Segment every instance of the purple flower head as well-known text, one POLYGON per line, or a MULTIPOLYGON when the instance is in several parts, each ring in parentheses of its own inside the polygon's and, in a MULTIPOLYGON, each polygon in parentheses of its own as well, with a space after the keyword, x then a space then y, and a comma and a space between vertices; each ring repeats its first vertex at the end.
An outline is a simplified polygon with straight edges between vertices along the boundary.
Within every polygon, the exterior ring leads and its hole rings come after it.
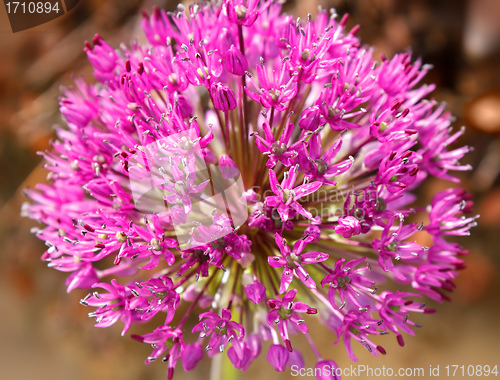
POLYGON ((152 345, 153 351, 144 363, 149 364, 165 354, 162 360, 168 363, 167 372, 167 376, 169 380, 173 378, 174 369, 178 360, 182 357, 186 347, 186 345, 183 339, 183 335, 182 331, 178 329, 172 330, 170 327, 163 325, 154 330, 152 333, 145 334, 140 336, 136 335, 132 335, 132 338, 138 341, 152 345))
POLYGON ((340 303, 339 308, 341 309, 348 304, 348 306, 367 307, 360 304, 360 294, 370 294, 375 291, 371 287, 375 283, 363 274, 368 270, 367 266, 360 268, 354 268, 367 260, 365 258, 345 262, 344 258, 337 260, 332 271, 323 278, 322 285, 331 284, 328 293, 328 298, 332 306, 336 306, 336 297, 338 293, 340 303))
POLYGON ((359 311, 351 311, 345 315, 344 315, 342 320, 338 320, 334 325, 337 336, 337 341, 333 344, 338 344, 341 338, 346 348, 348 355, 353 361, 357 361, 352 349, 352 340, 356 341, 363 345, 367 350, 375 356, 378 356, 379 352, 385 355, 385 350, 380 346, 378 346, 367 337, 370 335, 379 335, 384 332, 383 330, 383 322, 377 319, 371 318, 367 308, 363 308, 359 311))
POLYGON ((449 189, 435 195, 431 203, 431 209, 429 216, 431 222, 425 229, 434 236, 445 235, 470 235, 469 229, 475 226, 478 216, 466 218, 463 214, 470 212, 472 204, 471 200, 471 196, 461 189, 449 189))
POLYGON ((299 199, 313 193, 320 188, 322 184, 319 182, 307 183, 297 186, 295 184, 298 173, 298 164, 290 170, 284 173, 284 180, 279 184, 274 170, 269 170, 269 180, 272 192, 276 195, 266 197, 266 204, 271 207, 276 208, 279 215, 282 221, 285 222, 290 218, 290 214, 299 214, 308 219, 313 220, 313 215, 300 204, 299 199))
POLYGON ((267 317, 267 321, 270 326, 278 326, 279 332, 289 352, 293 351, 289 337, 288 331, 289 326, 288 323, 297 328, 302 333, 307 334, 308 330, 305 321, 296 313, 316 314, 317 310, 301 302, 293 302, 294 299, 297 293, 297 289, 292 289, 281 298, 283 299, 272 299, 268 300, 268 306, 272 309, 267 317))
POLYGON ((290 140, 294 126, 292 123, 286 123, 284 130, 279 139, 276 140, 269 124, 267 120, 261 125, 264 132, 265 138, 261 137, 257 132, 253 132, 256 137, 256 145, 261 152, 269 157, 266 166, 272 168, 279 162, 281 162, 288 167, 293 165, 298 162, 298 157, 300 153, 303 153, 304 140, 300 140, 290 145, 290 140))
POLYGON ((350 155, 347 159, 336 162, 337 155, 340 151, 342 146, 342 141, 340 138, 334 143, 323 154, 320 135, 320 130, 318 130, 311 135, 308 153, 299 158, 299 162, 306 172, 306 175, 309 180, 316 180, 329 185, 335 186, 337 183, 332 179, 347 171, 351 167, 354 162, 354 158, 350 155))
POLYGON ((179 360, 186 371, 194 370, 204 356, 227 355, 234 368, 247 370, 262 352, 265 340, 271 343, 265 355, 272 368, 315 368, 319 379, 337 379, 337 365, 316 348, 312 323, 334 343, 344 345, 350 358, 356 361, 351 343, 357 342, 374 355, 387 354, 383 347, 374 343, 373 335, 393 334, 401 347, 417 325, 412 320, 414 313, 432 314, 435 310, 426 308, 424 299, 449 300, 459 271, 465 268, 463 257, 467 252, 458 244, 447 241, 448 235, 467 236, 476 222, 470 196, 458 186, 453 172, 471 169, 459 161, 471 149, 459 146, 449 148, 464 132, 452 130, 453 116, 442 106, 426 99, 435 86, 420 83, 430 67, 404 53, 379 62, 356 35, 359 26, 347 31, 347 15, 336 21, 335 13, 320 9, 316 18, 297 19, 282 12, 281 1, 227 0, 179 6, 174 13, 155 8, 140 19, 146 39, 116 48, 98 34, 84 48, 94 73, 94 84, 76 78, 74 88, 64 89, 59 108, 67 126, 58 128, 51 149, 43 153, 49 181, 25 192, 32 202, 24 204, 21 213, 44 226, 32 230, 48 246, 41 257, 49 267, 67 273, 67 292, 80 288, 91 290, 79 303, 88 307, 97 327, 108 327, 121 320, 123 333, 154 348, 146 363, 159 358, 165 361, 169 380, 179 360), (432 195, 430 204, 418 195, 423 181, 434 177, 455 182, 451 188, 432 195), (309 345, 317 362, 304 363, 309 345), (429 234, 429 246, 420 245, 419 233, 429 234), (139 323, 147 329, 142 335, 132 334, 139 323))
POLYGON ((210 339, 205 349, 207 351, 215 349, 223 352, 227 344, 231 342, 239 358, 242 357, 244 354, 242 345, 240 341, 245 335, 243 327, 238 323, 231 321, 231 312, 227 309, 222 309, 222 317, 212 312, 206 312, 199 315, 200 322, 192 328, 192 332, 200 332, 200 338, 203 339, 210 336, 210 339))
POLYGON ((290 73, 285 64, 280 65, 278 73, 274 69, 270 75, 262 58, 261 64, 256 66, 256 70, 258 83, 254 80, 253 76, 249 76, 249 81, 253 90, 245 87, 246 94, 253 100, 260 103, 265 108, 270 108, 280 111, 285 111, 288 104, 296 95, 298 90, 295 73, 290 73))
POLYGON ((418 303, 411 300, 405 300, 404 297, 421 296, 415 294, 397 291, 396 293, 389 291, 385 291, 380 294, 380 301, 377 305, 380 316, 389 330, 395 333, 399 344, 403 347, 404 343, 400 331, 413 335, 415 334, 411 327, 412 326, 419 326, 419 325, 408 319, 408 312, 421 312, 430 313, 434 311, 431 309, 424 309, 425 304, 418 303))
POLYGON ((418 227, 413 224, 403 225, 404 217, 402 214, 396 215, 395 213, 388 221, 382 233, 381 239, 374 239, 372 243, 373 248, 379 251, 379 263, 384 271, 391 271, 400 280, 404 281, 405 277, 398 269, 394 263, 393 259, 396 261, 414 261, 426 248, 415 242, 404 242, 403 240, 411 236, 418 231, 418 227), (393 226, 395 219, 399 219, 399 226, 393 226))
POLYGON ((302 252, 306 245, 314 239, 306 234, 294 244, 293 249, 291 249, 281 235, 276 232, 276 242, 280 250, 281 256, 268 257, 268 262, 271 267, 284 267, 279 290, 280 294, 284 293, 288 288, 293 278, 294 274, 302 281, 304 285, 311 289, 315 289, 316 285, 314 281, 304 268, 303 264, 310 264, 322 262, 328 259, 328 255, 318 251, 304 253, 302 252))

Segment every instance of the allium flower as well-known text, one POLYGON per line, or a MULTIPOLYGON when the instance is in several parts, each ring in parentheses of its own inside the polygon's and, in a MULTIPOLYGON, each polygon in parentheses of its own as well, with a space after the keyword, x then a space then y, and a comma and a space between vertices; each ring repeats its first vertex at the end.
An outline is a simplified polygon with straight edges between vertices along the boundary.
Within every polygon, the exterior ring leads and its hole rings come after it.
MULTIPOLYGON (((471 197, 458 187, 436 194, 428 206, 415 196, 416 189, 430 176, 459 182, 449 171, 470 169, 459 162, 468 147, 448 148, 464 131, 452 132, 450 115, 434 102, 425 99, 435 86, 418 84, 429 68, 406 53, 378 61, 351 31, 345 31, 346 17, 337 22, 335 12, 320 10, 317 18, 303 21, 281 13, 280 2, 222 0, 166 12, 155 8, 151 15, 144 13, 142 24, 148 42, 114 49, 98 35, 84 46, 97 82, 89 85, 77 79, 75 89, 66 89, 60 102, 67 129, 59 128, 52 150, 44 152, 50 182, 26 191, 32 202, 23 206, 23 214, 46 225, 33 231, 49 247, 42 257, 50 267, 69 273, 66 290, 93 289, 80 303, 91 308, 98 328, 123 321, 123 335, 136 324, 148 324, 151 332, 131 337, 154 347, 146 363, 163 357, 170 380, 179 359, 186 371, 192 370, 204 356, 227 354, 233 366, 245 371, 270 339, 265 358, 280 372, 288 365, 304 366, 301 351, 311 348, 317 359, 316 368, 338 368, 336 363, 320 354, 307 327, 318 317, 331 332, 333 344, 343 342, 350 357, 356 361, 353 343, 376 355, 387 351, 372 341, 374 335, 393 334, 402 346, 404 334, 414 334, 410 312, 432 313, 420 299, 448 300, 456 273, 465 266, 459 256, 466 253, 458 244, 445 241, 446 235, 468 235, 477 217, 463 215, 471 211, 471 197), (431 247, 420 245, 417 235, 430 234, 431 247), (304 333, 308 346, 299 346, 293 334, 304 333)), ((335 374, 325 372, 319 378, 334 378, 335 374)))

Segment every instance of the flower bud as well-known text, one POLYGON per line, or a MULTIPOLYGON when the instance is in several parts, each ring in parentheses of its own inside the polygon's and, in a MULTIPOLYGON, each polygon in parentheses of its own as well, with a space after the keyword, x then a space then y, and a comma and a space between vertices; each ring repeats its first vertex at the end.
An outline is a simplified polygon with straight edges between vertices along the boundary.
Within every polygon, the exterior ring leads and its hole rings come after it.
POLYGON ((248 299, 254 303, 254 304, 258 304, 264 300, 266 299, 266 289, 265 287, 260 281, 256 280, 253 284, 247 285, 244 288, 245 293, 248 299))
POLYGON ((247 336, 247 344, 249 349, 251 353, 251 359, 253 360, 257 358, 260 354, 262 347, 261 339, 258 334, 254 333, 247 336))
POLYGON ((238 355, 237 351, 234 346, 228 349, 228 357, 235 368, 241 369, 246 371, 251 362, 251 352, 249 348, 247 348, 245 343, 243 343, 242 348, 241 355, 238 355))
POLYGON ((315 373, 318 380, 335 380, 340 379, 340 377, 336 375, 336 369, 338 368, 335 362, 331 360, 322 360, 317 363, 315 367, 315 373))
POLYGON ((182 364, 185 371, 190 371, 194 369, 199 362, 203 357, 203 349, 201 345, 197 344, 188 344, 185 349, 181 358, 182 364))
POLYGON ((345 238, 349 238, 355 235, 358 235, 361 231, 361 225, 358 219, 353 216, 349 216, 345 217, 339 218, 338 225, 335 229, 335 232, 342 235, 345 238))
POLYGON ((237 166, 231 158, 227 155, 222 155, 220 159, 219 165, 219 169, 221 172, 223 178, 225 179, 229 179, 237 177, 240 173, 237 166))
POLYGON ((274 367, 276 371, 283 372, 285 369, 289 356, 289 352, 286 347, 278 344, 271 345, 267 354, 267 359, 270 364, 274 367))
POLYGON ((232 44, 230 48, 227 52, 225 56, 225 65, 228 71, 234 74, 239 76, 243 76, 248 68, 248 63, 244 55, 232 44))
POLYGON ((302 114, 301 118, 299 122, 299 126, 304 130, 313 131, 317 129, 320 123, 320 118, 321 116, 320 111, 318 106, 314 106, 312 107, 306 108, 302 114))
POLYGON ((72 291, 73 289, 78 288, 89 288, 98 281, 98 277, 95 270, 91 264, 83 266, 80 270, 74 272, 67 278, 66 283, 68 293, 72 291))
POLYGON ((211 85, 210 91, 214 106, 218 110, 225 112, 229 110, 232 110, 236 108, 236 101, 235 96, 232 90, 220 83, 216 83, 211 85))
POLYGON ((187 119, 193 115, 194 111, 192 106, 189 100, 183 95, 178 95, 177 99, 176 100, 175 107, 176 109, 183 119, 187 119))
POLYGON ((288 364, 290 367, 294 366, 299 369, 301 369, 305 368, 305 364, 302 353, 299 350, 295 349, 289 354, 288 364))

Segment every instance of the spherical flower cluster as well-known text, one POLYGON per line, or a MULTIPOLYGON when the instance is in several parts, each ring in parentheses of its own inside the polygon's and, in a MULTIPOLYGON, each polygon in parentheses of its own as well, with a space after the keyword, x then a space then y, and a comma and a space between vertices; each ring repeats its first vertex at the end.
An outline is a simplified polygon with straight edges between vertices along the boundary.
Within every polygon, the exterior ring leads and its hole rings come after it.
POLYGON ((423 204, 413 193, 428 176, 459 182, 449 171, 470 169, 459 162, 468 147, 448 148, 464 131, 452 132, 452 117, 433 101, 424 99, 435 87, 419 83, 430 68, 406 53, 378 61, 355 35, 357 28, 346 31, 346 16, 338 22, 336 12, 320 10, 316 19, 296 20, 281 12, 280 2, 249 0, 220 0, 169 13, 155 8, 151 15, 144 13, 142 24, 148 43, 132 43, 115 50, 98 35, 84 47, 98 83, 87 84, 77 79, 75 89, 66 89, 59 105, 68 127, 59 129, 51 151, 44 152, 50 182, 26 191, 32 202, 23 206, 23 214, 46 225, 33 231, 49 247, 42 257, 51 268, 70 273, 66 283, 68 292, 76 288, 93 289, 80 303, 91 308, 98 328, 123 321, 123 336, 133 324, 157 323, 159 313, 163 322, 145 334, 131 337, 154 347, 146 363, 159 358, 166 361, 169 380, 179 360, 188 372, 205 356, 212 357, 225 351, 234 366, 245 371, 269 341, 266 358, 278 372, 290 365, 303 365, 301 351, 311 348, 317 359, 316 367, 337 365, 318 351, 307 327, 315 317, 332 333, 332 344, 342 341, 354 361, 353 343, 363 346, 374 355, 387 353, 373 336, 391 334, 403 345, 403 334, 414 334, 410 313, 431 313, 420 298, 424 295, 436 301, 448 300, 457 272, 464 267, 460 256, 466 253, 458 244, 445 241, 446 235, 467 235, 476 217, 465 216, 471 209, 471 197, 458 187, 435 194, 430 204, 423 204), (305 334, 310 348, 293 343, 295 334, 305 334), (417 236, 427 234, 432 246, 421 246, 417 236))

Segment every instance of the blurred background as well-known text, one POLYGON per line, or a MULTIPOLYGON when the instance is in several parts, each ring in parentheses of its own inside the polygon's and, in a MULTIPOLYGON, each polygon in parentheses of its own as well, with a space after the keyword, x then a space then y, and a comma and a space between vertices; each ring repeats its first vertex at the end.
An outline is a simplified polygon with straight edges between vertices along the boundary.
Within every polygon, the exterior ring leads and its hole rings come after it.
MULTIPOLYGON (((62 123, 57 109, 60 85, 72 85, 72 75, 81 76, 92 82, 91 68, 83 51, 83 43, 99 33, 114 47, 140 35, 140 10, 157 5, 169 10, 175 10, 175 1, 103 0, 82 0, 74 9, 58 19, 37 27, 12 34, 4 7, 0 11, 0 243, 0 371, 2 379, 49 379, 54 380, 105 379, 166 379, 166 365, 158 361, 146 367, 143 362, 150 352, 148 346, 120 336, 121 324, 102 330, 95 329, 86 309, 77 302, 88 292, 76 290, 67 295, 64 286, 65 274, 47 268, 39 258, 45 246, 28 232, 33 223, 18 216, 24 198, 22 189, 44 180, 46 175, 36 152, 48 148, 50 139, 54 137, 53 126, 62 123)), ((439 311, 433 315, 417 316, 413 319, 423 325, 415 337, 405 337, 406 347, 400 348, 392 335, 381 341, 389 354, 375 359, 362 346, 354 349, 361 363, 376 368, 425 368, 440 365, 442 378, 445 365, 500 365, 500 325, 497 320, 500 313, 500 177, 500 0, 494 0, 298 0, 286 2, 285 11, 304 18, 308 12, 316 14, 318 5, 336 8, 339 14, 350 13, 348 27, 361 24, 359 35, 363 43, 375 45, 377 55, 383 52, 388 58, 398 52, 412 50, 414 58, 419 57, 435 66, 425 80, 437 84, 437 90, 430 95, 440 102, 444 101, 456 118, 455 127, 467 126, 467 130, 460 142, 476 149, 463 160, 475 168, 461 176, 462 186, 475 195, 475 212, 482 215, 471 237, 457 240, 471 252, 465 259, 468 268, 459 275, 451 303, 441 304, 427 303, 439 311)), ((311 326, 322 352, 343 368, 352 365, 342 345, 333 346, 334 334, 324 334, 323 326, 311 326)), ((291 378, 290 371, 277 375, 262 355, 241 377, 270 376, 281 379, 291 378)), ((208 378, 209 364, 205 358, 195 371, 184 373, 179 362, 175 379, 208 378)), ((422 196, 450 186, 440 180, 426 182, 422 196)), ((306 367, 314 366, 312 355, 305 349, 306 367)))

